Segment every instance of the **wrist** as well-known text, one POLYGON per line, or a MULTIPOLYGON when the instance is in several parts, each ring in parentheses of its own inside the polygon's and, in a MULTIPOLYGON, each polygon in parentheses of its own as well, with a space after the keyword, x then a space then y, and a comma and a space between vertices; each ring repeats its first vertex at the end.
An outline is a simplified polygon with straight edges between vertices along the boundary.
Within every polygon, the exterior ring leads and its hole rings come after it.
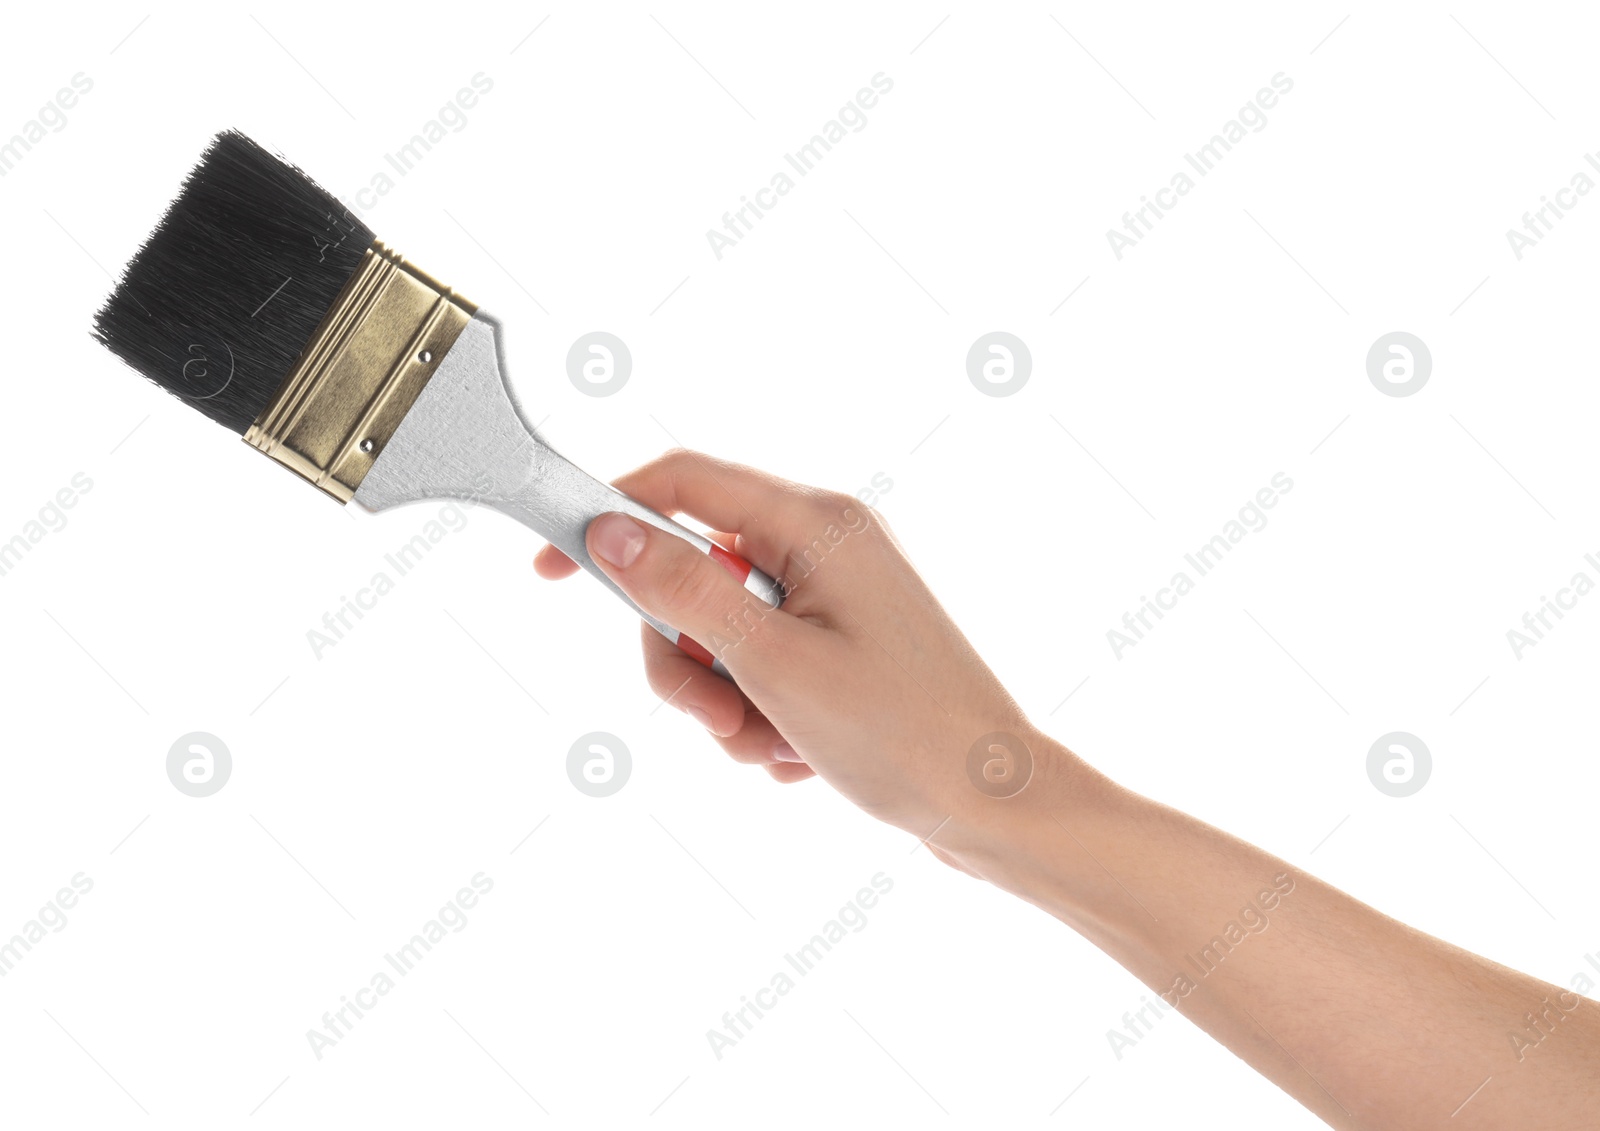
POLYGON ((1097 823, 1112 820, 1130 795, 1059 742, 1041 732, 1033 731, 1019 737, 1028 753, 1025 782, 1012 793, 988 787, 980 776, 950 808, 951 819, 928 841, 961 868, 1066 919, 1083 886, 1074 882, 1074 869, 1063 865, 1083 861, 1083 844, 1073 845, 1085 815, 1093 815, 1097 823))

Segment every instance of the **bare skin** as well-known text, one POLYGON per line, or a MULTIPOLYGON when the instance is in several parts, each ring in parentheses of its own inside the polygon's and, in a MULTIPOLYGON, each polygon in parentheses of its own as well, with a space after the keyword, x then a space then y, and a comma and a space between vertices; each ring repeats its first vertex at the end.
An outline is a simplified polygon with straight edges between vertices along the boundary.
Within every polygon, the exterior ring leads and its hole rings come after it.
MULTIPOLYGON (((1031 723, 929 592, 881 517, 851 497, 792 483, 708 456, 674 451, 616 481, 617 488, 667 515, 686 514, 719 531, 711 537, 790 586, 783 609, 767 611, 724 568, 681 541, 619 515, 600 516, 588 529, 589 552, 641 608, 688 633, 721 658, 739 686, 717 676, 645 626, 645 667, 652 690, 701 722, 730 756, 788 784, 818 775, 865 811, 922 839, 941 861, 1034 903, 1089 939, 1175 1008, 1333 1127, 1344 1129, 1574 1129, 1600 1126, 1600 1004, 1413 930, 1253 845, 1112 782, 1031 723), (1010 797, 990 796, 969 773, 969 751, 980 738, 997 732, 1020 742, 1024 755, 989 746, 1027 784, 1010 797)), ((534 563, 547 579, 569 576, 577 566, 550 546, 534 563)))

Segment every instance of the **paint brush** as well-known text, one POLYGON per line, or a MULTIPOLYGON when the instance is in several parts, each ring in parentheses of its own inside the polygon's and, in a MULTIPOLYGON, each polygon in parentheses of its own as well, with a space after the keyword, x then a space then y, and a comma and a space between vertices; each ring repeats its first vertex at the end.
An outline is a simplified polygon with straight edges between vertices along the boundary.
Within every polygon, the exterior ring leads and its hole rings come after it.
POLYGON ((236 130, 216 135, 153 234, 135 255, 95 320, 94 337, 134 369, 336 500, 377 511, 421 500, 456 499, 487 505, 527 525, 604 583, 669 640, 721 674, 728 673, 705 647, 643 612, 595 565, 585 546, 585 527, 602 512, 619 511, 684 539, 715 558, 766 604, 777 607, 783 596, 780 585, 735 554, 591 477, 551 448, 535 431, 505 376, 499 322, 395 253, 312 178, 236 130))

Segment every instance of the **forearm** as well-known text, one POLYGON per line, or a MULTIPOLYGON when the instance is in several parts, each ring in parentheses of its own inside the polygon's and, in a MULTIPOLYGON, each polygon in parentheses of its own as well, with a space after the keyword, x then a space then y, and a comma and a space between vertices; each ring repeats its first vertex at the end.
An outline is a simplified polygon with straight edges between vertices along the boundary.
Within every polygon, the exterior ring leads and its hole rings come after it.
POLYGON ((1050 912, 1085 936, 1161 996, 1157 1009, 1175 1008, 1331 1124, 1343 1128, 1502 1127, 1527 1120, 1543 1128, 1593 1126, 1600 1097, 1600 1005, 1459 949, 1394 920, 1281 860, 1185 814, 1118 787, 1055 743, 1040 738, 1033 782, 1016 798, 980 801, 959 813, 935 841, 956 863, 1050 912))

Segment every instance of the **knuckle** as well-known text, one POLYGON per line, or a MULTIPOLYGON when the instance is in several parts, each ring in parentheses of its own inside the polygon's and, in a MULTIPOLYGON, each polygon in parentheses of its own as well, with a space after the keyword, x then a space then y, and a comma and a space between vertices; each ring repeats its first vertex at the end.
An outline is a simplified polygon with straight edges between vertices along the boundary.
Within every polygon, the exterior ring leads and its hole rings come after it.
POLYGON ((882 529, 885 525, 880 515, 853 495, 840 492, 825 492, 818 502, 817 525, 819 530, 857 534, 873 529, 882 529))
POLYGON ((854 495, 845 492, 829 490, 825 495, 829 510, 836 515, 848 516, 849 512, 858 511, 862 505, 854 495))
POLYGON ((801 500, 805 517, 813 525, 819 526, 840 520, 847 508, 855 501, 852 497, 836 491, 808 487, 804 492, 801 500))
POLYGON ((681 446, 667 449, 623 477, 629 480, 645 479, 650 480, 665 479, 669 481, 686 466, 691 466, 697 454, 681 446))
POLYGON ((662 454, 656 462, 667 472, 678 472, 699 467, 706 457, 701 453, 683 446, 675 446, 662 454))

